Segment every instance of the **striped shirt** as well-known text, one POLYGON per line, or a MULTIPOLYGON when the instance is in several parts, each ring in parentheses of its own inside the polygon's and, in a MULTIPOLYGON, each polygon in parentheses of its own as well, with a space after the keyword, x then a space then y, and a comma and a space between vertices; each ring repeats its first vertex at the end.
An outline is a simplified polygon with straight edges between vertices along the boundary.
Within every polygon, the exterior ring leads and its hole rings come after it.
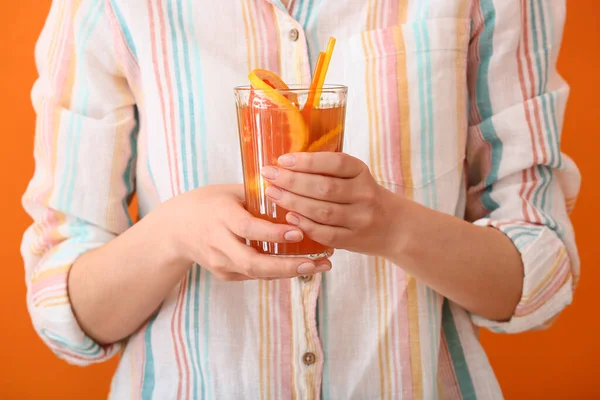
POLYGON ((34 220, 23 241, 29 309, 36 331, 57 355, 74 364, 85 365, 122 355, 111 387, 111 398, 174 399, 375 399, 495 399, 503 396, 477 334, 478 326, 507 334, 546 327, 570 301, 579 273, 579 261, 569 216, 581 183, 575 163, 560 152, 560 136, 569 88, 555 70, 565 18, 565 0, 294 0, 287 9, 279 0, 202 1, 180 0, 55 0, 35 51, 39 76, 31 97, 38 117, 35 144, 36 171, 24 196, 24 207, 34 220), (248 71, 258 67, 275 71, 288 83, 308 85, 317 56, 331 35, 338 39, 327 81, 349 85, 345 151, 367 162, 376 180, 392 191, 431 208, 504 232, 521 252, 524 268, 524 292, 511 320, 499 323, 470 314, 385 259, 338 250, 332 259, 334 271, 305 280, 221 282, 200 266, 192 267, 166 299, 158 312, 125 342, 101 347, 83 332, 73 315, 66 287, 68 271, 78 256, 115 238, 132 225, 127 202, 136 194, 142 218, 169 198, 204 185, 243 182, 232 87, 247 83, 248 71))

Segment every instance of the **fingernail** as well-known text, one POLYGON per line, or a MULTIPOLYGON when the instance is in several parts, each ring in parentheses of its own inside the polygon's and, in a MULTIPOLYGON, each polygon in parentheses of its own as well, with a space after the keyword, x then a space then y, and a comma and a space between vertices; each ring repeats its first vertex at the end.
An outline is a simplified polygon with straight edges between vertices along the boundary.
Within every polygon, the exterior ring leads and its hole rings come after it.
POLYGON ((316 267, 314 272, 316 273, 320 273, 329 272, 332 268, 330 265, 326 264, 324 265, 323 265, 316 267))
POLYGON ((261 174, 265 179, 269 179, 272 180, 277 178, 279 170, 275 167, 271 166, 265 166, 261 168, 261 174))
POLYGON ((279 189, 275 187, 271 186, 268 186, 265 192, 267 196, 275 200, 279 200, 282 196, 283 192, 279 189))
POLYGON ((293 167, 296 163, 296 156, 292 154, 287 154, 280 156, 278 159, 278 164, 284 167, 293 167))
POLYGON ((304 263, 300 265, 297 270, 298 274, 302 274, 301 275, 313 273, 315 270, 315 265, 311 263, 304 263))
POLYGON ((293 231, 289 231, 284 234, 284 238, 288 241, 295 241, 293 242, 301 241, 303 238, 303 233, 299 230, 291 230, 293 231))
POLYGON ((301 223, 300 222, 299 218, 294 215, 290 213, 289 213, 286 215, 286 219, 288 223, 292 225, 297 226, 301 223))

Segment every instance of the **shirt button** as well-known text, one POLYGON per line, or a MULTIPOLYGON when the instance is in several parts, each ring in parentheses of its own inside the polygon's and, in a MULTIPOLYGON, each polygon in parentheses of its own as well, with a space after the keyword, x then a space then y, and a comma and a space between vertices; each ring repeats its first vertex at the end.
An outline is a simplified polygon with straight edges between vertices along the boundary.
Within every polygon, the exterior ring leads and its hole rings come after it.
POLYGON ((294 42, 298 40, 299 36, 299 32, 298 30, 294 28, 295 29, 291 29, 289 33, 289 39, 294 42))
POLYGON ((313 276, 311 275, 303 275, 305 276, 300 276, 299 279, 301 281, 304 283, 306 283, 310 282, 313 278, 313 276))
POLYGON ((316 362, 316 358, 315 354, 311 352, 308 352, 304 354, 302 359, 304 364, 307 366, 309 366, 315 363, 316 362))

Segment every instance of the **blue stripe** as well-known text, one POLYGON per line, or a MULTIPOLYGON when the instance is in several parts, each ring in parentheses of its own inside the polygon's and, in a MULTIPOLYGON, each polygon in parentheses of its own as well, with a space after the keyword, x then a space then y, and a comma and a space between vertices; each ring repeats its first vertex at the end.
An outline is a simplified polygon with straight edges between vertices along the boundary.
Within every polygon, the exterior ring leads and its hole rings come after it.
MULTIPOLYGON (((193 83, 192 82, 188 41, 186 37, 186 27, 184 22, 182 1, 177 2, 177 3, 177 18, 182 37, 182 46, 184 70, 179 72, 185 73, 185 85, 188 89, 187 102, 187 114, 189 117, 189 131, 184 128, 181 140, 182 152, 185 151, 185 140, 189 135, 191 144, 192 164, 193 182, 189 183, 190 178, 188 172, 187 157, 182 155, 182 162, 184 166, 184 186, 185 192, 197 186, 197 168, 195 163, 196 159, 195 154, 196 153, 195 144, 196 127, 193 83)), ((199 357, 197 352, 191 352, 192 347, 192 332, 196 345, 198 342, 197 333, 198 331, 197 326, 193 327, 190 326, 192 315, 198 315, 196 311, 192 314, 192 279, 195 268, 190 268, 188 276, 188 289, 186 295, 187 311, 185 321, 185 328, 187 345, 190 350, 191 365, 193 382, 192 387, 193 398, 198 398, 200 373, 199 357)), ((183 92, 180 92, 180 100, 181 110, 183 113, 183 92)), ((189 12, 189 19, 193 14, 190 10, 185 10, 189 12)), ((193 19, 189 25, 193 27, 193 19)), ((199 288, 194 288, 195 293, 199 288)), ((195 319, 195 324, 197 324, 197 319, 195 319)), ((183 123, 188 121, 181 120, 183 123)))
MULTIPOLYGON (((89 99, 89 87, 84 84, 88 81, 81 79, 82 87, 80 93, 74 93, 72 102, 79 105, 76 110, 79 115, 73 114, 70 119, 69 131, 65 148, 70 150, 67 155, 62 181, 67 183, 66 190, 61 191, 59 198, 59 206, 62 210, 66 210, 71 204, 74 187, 77 168, 74 166, 80 143, 83 117, 87 111, 89 99)), ((77 43, 76 54, 82 55, 102 13, 104 2, 97 1, 90 6, 76 37, 82 37, 81 41, 77 43)), ((85 68, 82 64, 83 57, 76 57, 77 69, 76 74, 79 75, 85 68)))
POLYGON ((203 386, 203 399, 213 399, 211 384, 210 386, 211 379, 210 374, 210 370, 208 366, 209 354, 210 321, 210 288, 211 274, 206 270, 204 270, 204 301, 203 299, 204 307, 204 333, 203 340, 204 338, 203 348, 202 367, 205 374, 207 384, 203 386))
MULTIPOLYGON (((536 19, 536 12, 534 2, 534 0, 529 1, 530 14, 531 32, 533 39, 533 48, 535 55, 537 70, 538 91, 535 96, 531 101, 533 102, 537 102, 537 97, 543 96, 544 85, 543 74, 544 69, 541 60, 540 47, 538 37, 538 31, 536 19)), ((538 166, 537 170, 542 181, 536 188, 534 192, 532 201, 535 208, 540 209, 540 202, 539 198, 543 189, 547 188, 548 184, 548 180, 546 175, 538 166)), ((542 140, 539 146, 543 149, 546 145, 542 140)), ((551 138, 548 138, 548 131, 546 130, 546 137, 551 143, 551 138)), ((541 214, 545 217, 543 210, 543 206, 541 206, 542 210, 541 214)), ((543 103, 541 107, 545 110, 543 103)), ((541 125, 538 129, 543 129, 541 125)), ((531 172, 535 175, 535 170, 531 172)))
MULTIPOLYGON (((205 96, 200 53, 197 43, 193 48, 192 55, 193 67, 190 71, 186 69, 187 78, 190 83, 190 90, 191 112, 191 157, 193 188, 200 187, 199 167, 197 156, 199 151, 202 173, 202 185, 209 185, 209 176, 205 108, 205 96), (196 140, 198 135, 200 144, 199 149, 196 140), (196 84, 192 78, 192 72, 196 84)), ((210 383, 210 375, 208 370, 209 348, 208 342, 209 334, 209 315, 210 275, 206 270, 202 280, 202 269, 198 264, 195 268, 193 307, 195 315, 199 317, 201 303, 200 296, 202 282, 204 283, 204 298, 202 299, 204 307, 204 317, 203 321, 204 331, 201 335, 199 318, 196 318, 193 328, 194 336, 197 352, 194 359, 195 366, 199 371, 199 377, 200 381, 198 387, 203 399, 208 399, 212 398, 210 383), (201 344, 201 336, 205 342, 201 344), (199 353, 202 346, 202 354, 199 353)), ((195 23, 193 18, 194 12, 194 5, 193 0, 187 0, 186 5, 187 25, 190 30, 190 36, 196 38, 195 23)), ((186 64, 189 62, 186 57, 186 64)), ((196 382, 194 388, 196 391, 196 382)))
POLYGON ((40 333, 54 343, 64 347, 75 354, 82 356, 93 357, 97 355, 102 351, 102 347, 88 337, 86 336, 82 342, 83 343, 78 344, 70 342, 63 337, 57 334, 51 332, 45 329, 41 329, 40 333))
POLYGON ((150 400, 152 399, 155 386, 155 370, 152 343, 152 329, 160 310, 149 320, 144 333, 145 353, 143 371, 142 391, 141 396, 143 400, 150 400))
MULTIPOLYGON (((433 107, 432 69, 431 52, 425 50, 424 54, 426 65, 426 77, 425 82, 427 89, 427 110, 428 114, 427 118, 428 122, 428 131, 427 133, 429 145, 427 149, 429 154, 427 158, 429 170, 428 181, 433 182, 429 186, 432 204, 429 206, 432 208, 437 209, 438 205, 437 198, 437 190, 433 181, 434 175, 435 175, 434 136, 435 126, 434 128, 435 121, 433 107)), ((426 49, 430 49, 430 40, 427 29, 427 24, 423 23, 422 26, 423 35, 426 49)))
MULTIPOLYGON (((314 73, 314 69, 317 60, 320 49, 319 47, 318 34, 317 23, 318 25, 319 4, 315 5, 313 0, 309 0, 308 8, 306 18, 303 24, 303 27, 307 36, 307 43, 309 60, 309 64, 314 73)), ((316 0, 319 2, 320 4, 320 0, 316 0)))
POLYGON ((123 198, 122 202, 124 214, 127 217, 129 226, 133 226, 133 222, 129 213, 128 206, 128 200, 129 196, 133 191, 133 184, 134 180, 133 173, 135 162, 137 155, 137 135, 139 127, 139 118, 137 109, 136 107, 135 114, 135 120, 136 122, 130 134, 130 139, 129 144, 131 153, 125 170, 123 176, 124 184, 125 182, 127 196, 123 198))
POLYGON ((500 163, 501 163, 503 152, 503 144, 498 136, 492 121, 493 110, 489 88, 489 76, 490 64, 494 51, 494 46, 493 42, 495 26, 496 14, 494 6, 494 2, 490 0, 481 3, 481 9, 484 20, 484 29, 480 36, 479 52, 481 61, 480 62, 478 71, 477 94, 477 104, 483 121, 480 125, 481 132, 483 137, 491 146, 491 166, 490 171, 485 181, 485 188, 482 194, 481 202, 484 207, 491 212, 499 208, 499 204, 493 199, 491 195, 494 183, 498 180, 500 163))
POLYGON ((127 45, 129 48, 135 59, 137 59, 137 52, 136 47, 133 40, 133 37, 125 21, 124 17, 115 0, 110 0, 110 3, 120 26, 122 34, 124 35, 127 45))
POLYGON ((176 26, 174 18, 173 5, 173 1, 168 1, 168 17, 170 26, 174 28, 171 29, 172 57, 174 65, 174 74, 176 79, 177 93, 177 108, 179 112, 179 132, 184 134, 180 134, 180 150, 183 182, 185 191, 188 187, 187 178, 188 180, 188 174, 187 153, 185 143, 185 134, 186 122, 184 106, 184 101, 182 97, 184 91, 181 76, 182 69, 179 60, 179 46, 182 44, 177 40, 176 33, 176 26))
POLYGON ((190 322, 192 315, 196 316, 197 314, 196 310, 192 309, 191 305, 192 293, 191 287, 195 268, 190 268, 187 278, 188 282, 188 286, 186 292, 186 308, 187 312, 185 312, 185 336, 189 355, 190 355, 192 365, 191 366, 193 382, 192 385, 192 398, 194 399, 198 398, 199 383, 198 382, 200 370, 198 361, 197 360, 197 353, 191 351, 193 347, 191 336, 191 332, 190 322))
MULTIPOLYGON (((421 142, 421 155, 423 175, 426 182, 431 182, 434 174, 434 129, 433 106, 433 91, 431 82, 432 74, 430 53, 427 51, 420 51, 418 66, 420 85, 420 112, 422 125, 421 142), (423 70, 425 74, 423 77, 423 70)), ((426 287, 426 293, 428 313, 428 323, 430 331, 433 331, 438 318, 438 314, 435 306, 437 295, 432 289, 426 287)), ((415 36, 417 47, 424 50, 430 48, 430 41, 426 22, 415 23, 415 36)), ((435 209, 437 206, 437 195, 435 187, 433 184, 425 186, 426 196, 425 205, 435 209)), ((431 369, 431 376, 436 376, 437 364, 435 359, 436 351, 436 340, 430 341, 431 369)), ((423 1, 422 6, 424 11, 428 2, 423 1)), ((433 398, 437 400, 437 391, 433 391, 433 398)))
POLYGON ((447 342, 448 348, 461 394, 461 399, 476 399, 476 394, 471 376, 469 371, 468 366, 456 325, 448 300, 445 298, 443 306, 442 328, 447 342))
MULTIPOLYGON (((198 106, 193 109, 192 114, 198 113, 198 118, 196 119, 195 115, 192 118, 193 133, 191 136, 191 157, 193 181, 193 187, 196 188, 200 186, 198 170, 196 136, 198 131, 200 134, 200 148, 203 178, 203 185, 209 185, 207 143, 205 110, 205 106, 204 102, 205 98, 200 53, 197 43, 193 48, 193 62, 194 66, 193 70, 196 83, 191 90, 193 94, 195 88, 197 90, 195 98, 198 106)), ((186 12, 187 16, 187 24, 189 27, 191 36, 196 38, 195 24, 193 18, 194 13, 193 0, 188 0, 186 12)))

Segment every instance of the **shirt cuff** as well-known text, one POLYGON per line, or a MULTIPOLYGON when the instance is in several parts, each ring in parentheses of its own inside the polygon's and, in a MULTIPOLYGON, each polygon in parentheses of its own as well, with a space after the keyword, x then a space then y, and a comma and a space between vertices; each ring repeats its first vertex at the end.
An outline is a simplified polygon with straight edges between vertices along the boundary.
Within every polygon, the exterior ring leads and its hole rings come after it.
POLYGON ((499 230, 511 239, 520 252, 524 269, 524 280, 521 298, 510 320, 506 322, 498 322, 472 315, 472 320, 475 325, 500 333, 517 333, 532 330, 543 329, 549 327, 563 309, 572 302, 574 283, 570 260, 563 242, 554 231, 545 226, 535 225, 522 222, 481 219, 474 223, 479 226, 490 226, 499 230))
MULTIPOLYGON (((35 330, 44 342, 57 356, 74 365, 84 366, 105 361, 118 353, 122 347, 120 343, 105 346, 98 343, 85 334, 79 325, 72 309, 67 287, 67 280, 70 269, 77 258, 86 252, 100 246, 105 243, 77 243, 77 240, 70 239, 58 245, 48 252, 43 258, 39 259, 37 265, 28 280, 27 302, 28 308, 35 330)), ((22 253, 35 259, 36 249, 29 249, 30 251, 22 253)), ((33 234, 29 230, 26 235, 33 234)), ((26 260, 31 262, 35 260, 26 260)))

